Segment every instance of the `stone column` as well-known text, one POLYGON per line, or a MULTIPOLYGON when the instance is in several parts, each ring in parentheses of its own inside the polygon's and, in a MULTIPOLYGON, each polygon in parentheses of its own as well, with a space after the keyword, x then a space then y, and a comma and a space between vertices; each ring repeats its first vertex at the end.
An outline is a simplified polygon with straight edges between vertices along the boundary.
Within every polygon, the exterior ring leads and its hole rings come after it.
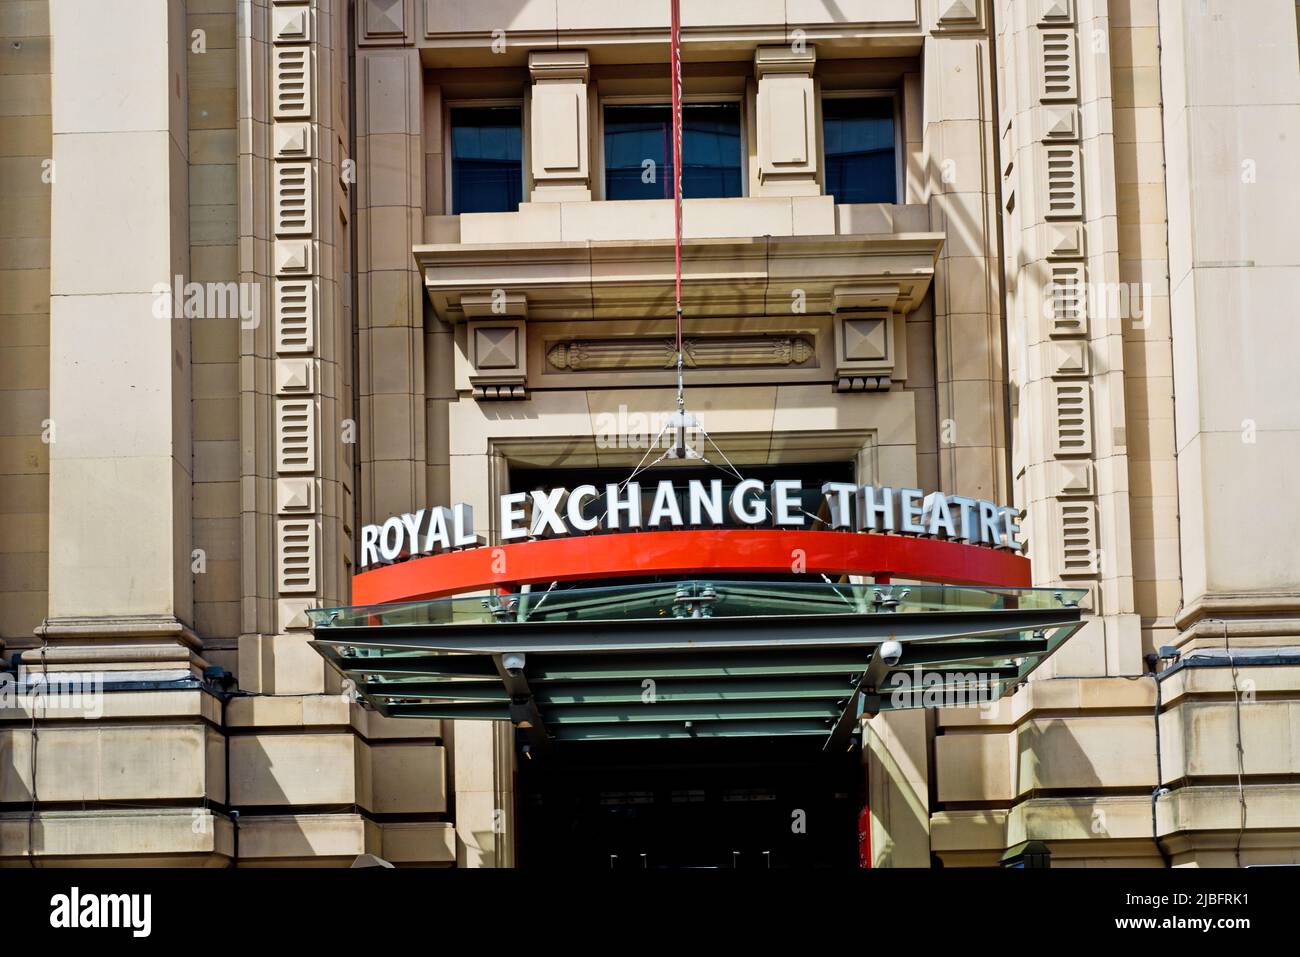
MULTIPOLYGON (((1296 302, 1300 299, 1300 185, 1295 176, 1297 144, 1300 140, 1300 76, 1297 71, 1296 9, 1292 0, 1193 3, 1161 1, 1159 7, 1164 137, 1169 146, 1166 176, 1183 609, 1176 624, 1186 632, 1204 618, 1300 618, 1295 569, 1300 568, 1300 501, 1278 481, 1300 472, 1300 384, 1295 361, 1296 302)), ((1222 646, 1223 625, 1207 626, 1206 640, 1222 646)), ((1249 633, 1252 627, 1244 622, 1231 628, 1249 633)))
POLYGON ((0 525, 0 651, 15 653, 31 645, 36 629, 47 613, 49 452, 50 198, 49 165, 52 152, 50 125, 50 52, 48 3, 6 4, 0 11, 0 42, 11 58, 7 76, 1 82, 7 89, 4 123, 13 131, 0 142, 0 200, 7 212, 0 221, 0 366, 5 371, 0 379, 0 501, 4 502, 5 519, 0 525))
POLYGON ((97 4, 52 0, 50 10, 53 45, 53 157, 51 265, 51 417, 49 613, 42 632, 53 642, 168 640, 193 644, 191 558, 191 446, 189 322, 176 309, 170 292, 175 278, 188 275, 186 60, 185 4, 180 0, 108 0, 97 4))
POLYGON ((1155 649, 1176 643, 1174 620, 1181 607, 1176 448, 1175 444, 1166 208, 1164 192, 1166 151, 1163 136, 1157 5, 1147 0, 1109 0, 1109 45, 1113 88, 1113 127, 1119 283, 1130 306, 1130 320, 1123 324, 1125 406, 1134 609, 1140 620, 1144 647, 1155 649))

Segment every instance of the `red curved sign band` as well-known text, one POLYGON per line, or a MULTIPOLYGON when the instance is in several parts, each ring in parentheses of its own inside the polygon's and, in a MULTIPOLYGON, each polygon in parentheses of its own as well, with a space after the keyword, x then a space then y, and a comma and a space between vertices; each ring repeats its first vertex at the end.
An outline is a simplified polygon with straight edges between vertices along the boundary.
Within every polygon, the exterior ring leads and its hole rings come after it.
POLYGON ((536 540, 425 556, 359 573, 352 578, 352 604, 365 605, 435 598, 505 586, 579 580, 658 575, 785 574, 793 572, 887 576, 940 583, 1003 587, 1030 587, 1031 579, 1029 559, 1009 551, 943 540, 867 533, 770 529, 711 529, 617 533, 536 540))

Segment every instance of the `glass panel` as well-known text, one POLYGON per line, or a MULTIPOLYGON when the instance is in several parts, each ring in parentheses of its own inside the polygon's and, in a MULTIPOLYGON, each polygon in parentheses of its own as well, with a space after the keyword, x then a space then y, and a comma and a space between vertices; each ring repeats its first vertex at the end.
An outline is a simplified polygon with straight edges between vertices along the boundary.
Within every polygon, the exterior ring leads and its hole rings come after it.
MULTIPOLYGON (((605 171, 606 198, 610 200, 661 199, 673 197, 672 164, 671 106, 655 104, 647 105, 606 106, 604 113, 605 171)), ((738 197, 742 195, 740 104, 683 104, 684 198, 738 197)))
POLYGON ((519 107, 494 107, 490 108, 459 108, 451 110, 451 149, 452 155, 453 213, 494 212, 516 211, 522 196, 522 147, 521 112, 519 107))
POLYGON ((892 586, 801 581, 684 581, 551 589, 537 588, 527 593, 449 597, 419 602, 309 610, 311 620, 324 636, 331 626, 461 625, 537 621, 655 620, 674 617, 767 617, 781 615, 870 614, 1051 609, 1078 602, 1087 594, 1085 590, 1038 588, 986 588, 893 582, 892 586))
POLYGON ((860 98, 825 98, 822 104, 825 159, 825 191, 839 203, 897 203, 894 102, 892 97, 864 97, 860 98))

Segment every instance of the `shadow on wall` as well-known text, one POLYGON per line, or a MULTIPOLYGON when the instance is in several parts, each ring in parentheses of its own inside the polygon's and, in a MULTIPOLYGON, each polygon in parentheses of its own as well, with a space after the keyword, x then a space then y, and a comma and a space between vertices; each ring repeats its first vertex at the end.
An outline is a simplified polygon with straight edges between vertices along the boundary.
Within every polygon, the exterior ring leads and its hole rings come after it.
POLYGON ((872 824, 871 829, 872 867, 930 867, 930 812, 926 779, 928 760, 928 737, 925 712, 913 711, 888 712, 873 721, 866 756, 872 824))
MULTIPOLYGON (((1065 719, 1050 719, 1023 725, 1014 732, 1017 736, 1017 764, 1012 776, 1013 799, 1019 801, 1032 799, 1041 791, 1087 790, 1095 791, 1106 785, 1083 747, 1079 744, 1073 724, 1065 719)), ((1101 838, 1108 837, 1104 813, 1091 807, 1091 802, 1074 804, 1062 802, 1051 815, 1026 815, 1024 837, 1007 834, 1008 844, 1024 840, 1050 841, 1054 838, 1087 834, 1101 838)), ((1155 781, 1153 769, 1149 781, 1155 781)), ((1154 729, 1151 745, 1153 755, 1154 729)))

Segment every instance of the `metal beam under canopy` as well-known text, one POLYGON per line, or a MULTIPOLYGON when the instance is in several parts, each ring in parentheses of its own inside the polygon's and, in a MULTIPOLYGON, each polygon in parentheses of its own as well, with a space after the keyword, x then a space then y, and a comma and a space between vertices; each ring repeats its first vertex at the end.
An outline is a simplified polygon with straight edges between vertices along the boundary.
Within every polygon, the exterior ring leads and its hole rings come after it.
POLYGON ((898 708, 986 706, 1019 684, 1080 625, 1079 591, 911 585, 858 585, 809 582, 691 581, 560 589, 515 595, 461 596, 409 603, 312 610, 314 647, 355 686, 364 703, 387 716, 511 721, 539 751, 552 741, 807 735, 827 749, 843 749, 864 716, 898 708), (897 657, 887 660, 879 650, 888 642, 898 642, 897 657))

